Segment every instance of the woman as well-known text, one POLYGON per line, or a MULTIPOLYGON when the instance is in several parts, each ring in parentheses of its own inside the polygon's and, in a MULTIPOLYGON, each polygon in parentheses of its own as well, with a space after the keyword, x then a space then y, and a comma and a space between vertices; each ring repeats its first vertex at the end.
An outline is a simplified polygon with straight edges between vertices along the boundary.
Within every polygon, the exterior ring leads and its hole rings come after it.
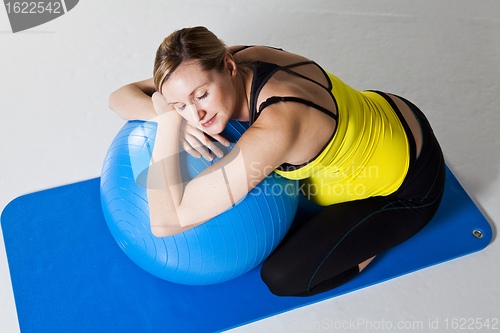
POLYGON ((110 108, 126 120, 137 119, 158 121, 157 137, 152 157, 152 162, 148 175, 148 195, 152 232, 159 237, 175 234, 199 225, 234 205, 273 170, 287 178, 301 179, 301 191, 309 200, 328 207, 289 234, 263 264, 260 276, 274 294, 284 296, 310 296, 332 289, 352 279, 378 254, 410 238, 428 223, 438 208, 444 188, 445 166, 441 150, 425 117, 415 105, 401 97, 381 92, 360 92, 351 88, 309 59, 278 49, 260 46, 235 46, 227 48, 219 39, 203 26, 176 31, 164 40, 157 51, 153 78, 122 87, 110 96, 110 108), (219 135, 230 119, 249 121, 251 126, 240 138, 235 149, 187 184, 182 184, 177 156, 180 146, 193 155, 211 160, 213 156, 206 148, 219 156, 222 152, 205 134, 227 146, 227 140, 219 135))

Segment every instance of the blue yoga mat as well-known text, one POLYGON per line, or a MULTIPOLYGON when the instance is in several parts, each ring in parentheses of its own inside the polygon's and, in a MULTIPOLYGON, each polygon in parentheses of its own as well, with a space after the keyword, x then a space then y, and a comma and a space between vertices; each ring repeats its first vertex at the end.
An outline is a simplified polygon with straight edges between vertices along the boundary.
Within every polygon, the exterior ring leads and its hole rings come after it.
MULTIPOLYGON (((99 193, 99 178, 25 195, 13 200, 2 212, 1 221, 21 332, 212 332, 228 329, 368 286, 482 249, 489 244, 492 234, 491 227, 448 169, 446 187, 442 203, 434 219, 418 234, 404 243, 380 255, 352 281, 332 291, 307 298, 273 296, 260 278, 260 266, 239 278, 221 284, 205 286, 188 286, 171 283, 157 278, 139 268, 120 250, 108 230, 102 214, 99 193), (476 237, 480 231, 482 238, 476 237)), ((306 201, 301 201, 296 220, 303 220, 320 208, 306 201)))

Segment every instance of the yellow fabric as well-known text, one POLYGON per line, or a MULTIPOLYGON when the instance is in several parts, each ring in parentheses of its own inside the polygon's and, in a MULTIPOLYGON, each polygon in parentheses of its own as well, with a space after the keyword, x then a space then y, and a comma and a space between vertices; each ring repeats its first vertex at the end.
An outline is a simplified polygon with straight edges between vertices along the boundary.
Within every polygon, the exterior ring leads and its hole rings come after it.
POLYGON ((335 135, 318 157, 301 168, 291 171, 275 171, 286 178, 301 180, 301 189, 307 198, 314 203, 325 206, 337 203, 362 199, 375 196, 383 196, 388 195, 396 191, 402 183, 408 170, 410 160, 408 140, 403 125, 395 112, 387 101, 380 95, 374 92, 361 92, 353 89, 341 81, 334 75, 327 73, 333 85, 332 92, 337 102, 339 118, 335 135))

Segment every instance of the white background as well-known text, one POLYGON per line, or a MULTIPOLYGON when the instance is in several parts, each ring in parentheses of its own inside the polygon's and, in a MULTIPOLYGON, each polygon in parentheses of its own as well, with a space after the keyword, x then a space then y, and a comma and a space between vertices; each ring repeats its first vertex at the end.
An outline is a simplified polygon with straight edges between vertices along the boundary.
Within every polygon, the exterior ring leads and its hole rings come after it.
MULTIPOLYGON (((358 90, 375 89, 402 95, 417 104, 429 118, 443 149, 447 163, 494 229, 494 240, 485 250, 377 285, 237 328, 234 332, 255 332, 322 331, 305 329, 313 321, 355 321, 361 318, 370 321, 422 321, 427 332, 429 319, 438 319, 442 330, 445 318, 500 318, 500 287, 499 246, 496 240, 496 226, 500 218, 500 150, 498 130, 500 123, 500 2, 492 0, 416 0, 309 1, 287 0, 221 1, 182 0, 112 1, 82 0, 75 8, 60 18, 22 33, 12 34, 5 9, 0 7, 0 210, 16 197, 32 192, 98 177, 109 144, 124 122, 107 108, 109 94, 124 84, 151 77, 155 51, 161 40, 177 28, 204 24, 228 44, 259 44, 276 46, 307 56, 358 90)), ((5 252, 2 238, 0 249, 0 332, 19 331, 5 252)))

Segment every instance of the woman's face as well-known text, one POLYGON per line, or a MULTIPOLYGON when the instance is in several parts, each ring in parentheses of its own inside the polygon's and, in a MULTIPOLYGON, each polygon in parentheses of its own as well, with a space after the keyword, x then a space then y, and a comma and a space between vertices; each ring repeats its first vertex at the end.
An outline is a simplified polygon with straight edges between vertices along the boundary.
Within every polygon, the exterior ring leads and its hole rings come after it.
POLYGON ((235 70, 233 70, 226 65, 222 73, 216 70, 204 71, 197 60, 190 60, 182 63, 162 85, 162 93, 168 104, 173 106, 178 113, 190 123, 201 128, 206 132, 210 134, 218 134, 223 131, 227 123, 231 118, 236 106, 236 94, 233 77, 235 70))

